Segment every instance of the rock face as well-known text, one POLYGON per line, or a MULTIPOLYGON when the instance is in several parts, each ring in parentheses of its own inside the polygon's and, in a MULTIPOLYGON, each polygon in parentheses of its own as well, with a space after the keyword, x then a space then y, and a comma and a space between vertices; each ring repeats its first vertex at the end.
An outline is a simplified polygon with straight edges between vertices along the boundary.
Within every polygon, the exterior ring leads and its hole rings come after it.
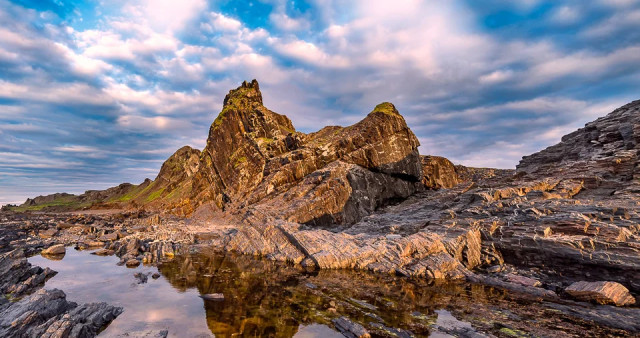
MULTIPOLYGON (((298 133, 289 119, 264 107, 258 83, 254 80, 249 83, 245 82, 226 96, 222 110, 210 127, 206 148, 201 151, 186 146, 180 149, 165 162, 155 180, 148 180, 137 186, 126 184, 100 192, 89 191, 80 196, 68 195, 41 197, 42 202, 63 204, 70 208, 76 206, 131 207, 166 212, 183 216, 199 215, 231 218, 237 221, 262 222, 273 219, 324 226, 354 223, 379 208, 406 198, 421 188, 420 181, 428 182, 430 188, 451 187, 457 182, 452 164, 446 159, 434 157, 424 163, 429 172, 425 177, 418 150, 419 142, 391 102, 380 104, 360 122, 348 127, 329 126, 310 134, 298 133)), ((30 200, 33 205, 23 205, 18 208, 45 207, 30 200)))
POLYGON ((635 304, 635 299, 623 285, 615 282, 587 282, 581 281, 572 284, 564 290, 566 292, 577 299, 588 301, 592 301, 601 304, 613 304, 618 306, 622 306, 635 304))
POLYGON ((582 128, 563 137, 561 142, 544 150, 529 156, 524 156, 517 168, 517 172, 535 177, 551 177, 577 180, 582 182, 589 195, 607 196, 616 193, 622 193, 626 190, 633 192, 638 192, 638 181, 640 177, 640 160, 637 156, 640 142, 640 101, 634 101, 601 118, 587 124, 582 128))
POLYGON ((461 180, 457 173, 456 168, 449 160, 443 157, 435 156, 421 156, 422 172, 423 173, 422 182, 425 186, 430 189, 451 188, 461 182, 461 180))

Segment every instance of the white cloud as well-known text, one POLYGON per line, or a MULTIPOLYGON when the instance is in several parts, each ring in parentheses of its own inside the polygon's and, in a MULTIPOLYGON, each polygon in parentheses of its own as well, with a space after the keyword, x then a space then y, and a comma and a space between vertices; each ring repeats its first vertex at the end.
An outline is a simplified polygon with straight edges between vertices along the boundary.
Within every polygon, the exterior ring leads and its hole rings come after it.
POLYGON ((559 24, 571 24, 577 22, 581 17, 579 10, 577 8, 569 6, 561 6, 554 11, 551 17, 551 20, 559 24))
POLYGON ((241 29, 243 25, 240 21, 226 16, 219 13, 213 12, 209 14, 211 19, 211 25, 208 27, 212 33, 212 31, 224 31, 235 32, 241 29))
POLYGON ((161 116, 149 117, 130 115, 124 115, 119 117, 117 121, 118 125, 128 129, 146 132, 156 132, 165 130, 188 129, 190 125, 187 121, 161 116))
POLYGON ((485 75, 484 75, 479 78, 479 82, 483 84, 492 84, 504 82, 512 78, 513 74, 513 71, 509 70, 497 70, 485 75))
POLYGON ((269 17, 270 22, 274 25, 279 29, 285 31, 299 31, 305 29, 307 29, 311 26, 307 20, 299 18, 300 19, 295 19, 282 12, 273 12, 269 17))

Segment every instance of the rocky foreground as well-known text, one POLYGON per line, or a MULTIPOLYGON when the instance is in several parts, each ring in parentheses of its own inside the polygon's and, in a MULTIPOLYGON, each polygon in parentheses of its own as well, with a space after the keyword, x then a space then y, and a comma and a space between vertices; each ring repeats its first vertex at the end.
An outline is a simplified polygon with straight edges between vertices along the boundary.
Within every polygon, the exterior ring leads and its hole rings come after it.
MULTIPOLYGON (((563 138, 561 143, 522 159, 515 171, 458 167, 442 157, 418 155, 417 140, 393 105, 383 102, 362 121, 350 127, 327 127, 314 134, 297 133, 288 119, 263 107, 258 85, 255 81, 230 92, 224 103, 224 108, 211 127, 207 146, 202 152, 185 146, 166 161, 155 181, 72 197, 98 207, 117 207, 135 211, 106 215, 83 215, 3 213, 0 251, 13 258, 19 249, 33 255, 46 248, 54 255, 63 253, 65 245, 100 249, 97 254, 119 256, 123 265, 155 264, 199 246, 297 264, 307 269, 356 269, 430 280, 464 280, 498 287, 556 304, 559 311, 605 326, 636 334, 640 332, 640 225, 639 182, 640 101, 629 104, 563 138), (107 199, 91 200, 102 193, 107 199)), ((43 271, 15 279, 3 286, 2 293, 9 294, 22 283, 40 285, 50 272, 43 271)), ((33 303, 41 291, 15 303, 2 304, 0 312, 4 314, 21 302, 33 303)), ((0 323, 0 331, 15 324, 0 323)), ((37 205, 36 198, 24 204, 37 205)), ((31 329, 40 325, 24 323, 31 329)))

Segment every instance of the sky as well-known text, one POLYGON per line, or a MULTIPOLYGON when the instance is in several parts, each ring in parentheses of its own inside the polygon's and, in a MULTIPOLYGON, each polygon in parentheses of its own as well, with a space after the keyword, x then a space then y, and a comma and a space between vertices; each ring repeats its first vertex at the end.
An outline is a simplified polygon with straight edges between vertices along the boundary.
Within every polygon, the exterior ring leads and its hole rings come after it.
POLYGON ((350 125, 364 118, 380 101, 393 102, 421 142, 420 153, 445 156, 457 164, 486 167, 514 168, 521 157, 559 142, 561 136, 640 97, 640 0, 438 0, 428 1, 406 0, 245 0, 241 1, 171 0, 94 1, 32 0, 12 1, 0 0, 0 204, 23 202, 27 197, 58 192, 80 193, 90 189, 103 189, 124 182, 138 183, 156 175, 163 161, 183 145, 203 149, 209 126, 220 111, 225 94, 244 80, 258 79, 267 108, 290 117, 298 131, 313 132, 326 125, 350 125))

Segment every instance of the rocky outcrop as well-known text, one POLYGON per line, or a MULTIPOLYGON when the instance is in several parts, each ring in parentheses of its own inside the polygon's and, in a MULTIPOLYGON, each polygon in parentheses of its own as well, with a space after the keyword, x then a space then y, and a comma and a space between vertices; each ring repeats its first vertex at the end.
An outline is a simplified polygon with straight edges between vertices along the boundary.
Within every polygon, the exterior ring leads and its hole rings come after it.
POLYGON ((146 208, 175 211, 179 214, 205 215, 209 218, 231 217, 237 221, 262 222, 277 219, 306 224, 329 225, 353 223, 383 206, 406 198, 415 192, 422 177, 417 139, 393 105, 389 103, 380 104, 363 120, 350 127, 327 127, 310 134, 298 133, 289 119, 264 107, 258 83, 255 80, 229 92, 224 101, 223 109, 210 127, 207 145, 200 154, 197 150, 183 148, 165 163, 158 177, 150 185, 145 194, 154 198, 134 199, 146 208), (178 168, 174 175, 168 168, 178 168))
POLYGON ((640 177, 640 160, 637 155, 640 144, 640 101, 636 101, 619 108, 606 116, 587 124, 582 128, 563 137, 561 142, 537 153, 523 158, 517 168, 518 173, 533 177, 550 177, 576 180, 582 182, 588 194, 603 197, 618 193, 633 192, 638 192, 638 181, 640 177))
MULTIPOLYGON (((80 204, 87 207, 106 206, 125 206, 188 216, 194 215, 221 218, 235 221, 264 222, 268 220, 277 219, 306 224, 321 225, 352 224, 381 207, 405 199, 421 187, 419 183, 424 177, 418 150, 419 142, 395 107, 390 103, 381 103, 360 122, 348 127, 329 126, 310 134, 298 133, 289 119, 264 107, 258 83, 254 79, 229 92, 224 101, 223 108, 210 127, 206 147, 201 151, 187 147, 180 149, 165 162, 155 180, 148 180, 137 186, 127 184, 101 192, 89 192, 79 196, 69 195, 61 196, 74 201, 65 205, 71 208, 80 204)), ((438 164, 429 172, 427 180, 433 180, 432 188, 451 186, 456 179, 447 176, 452 166, 447 160, 435 160, 438 164)))
POLYGON ((58 289, 50 290, 41 289, 33 294, 18 301, 0 306, 0 336, 7 337, 94 337, 108 324, 122 312, 122 308, 115 307, 102 303, 78 304, 67 301, 64 293, 58 289))
POLYGON ((97 335, 99 331, 114 319, 122 312, 122 308, 111 306, 105 303, 78 304, 67 301, 64 293, 59 290, 49 290, 39 289, 44 283, 46 279, 51 277, 57 273, 48 268, 44 269, 30 264, 20 248, 0 255, 0 310, 0 336, 5 337, 92 337, 97 335))

